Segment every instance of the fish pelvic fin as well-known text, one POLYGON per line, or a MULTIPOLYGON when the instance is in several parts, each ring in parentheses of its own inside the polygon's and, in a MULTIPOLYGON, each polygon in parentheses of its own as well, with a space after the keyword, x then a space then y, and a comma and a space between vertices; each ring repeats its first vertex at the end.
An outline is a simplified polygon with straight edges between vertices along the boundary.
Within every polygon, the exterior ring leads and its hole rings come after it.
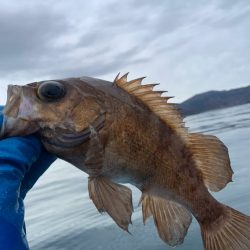
POLYGON ((227 147, 216 137, 211 135, 205 135, 197 133, 189 133, 189 143, 192 153, 194 162, 195 161, 197 168, 201 171, 203 178, 204 183, 208 189, 215 192, 219 191, 225 187, 232 179, 233 171, 230 165, 230 161, 227 147))
POLYGON ((206 250, 250 250, 250 217, 241 213, 240 212, 229 207, 225 206, 225 214, 223 215, 210 225, 201 225, 201 230, 203 241, 204 246, 206 250))
POLYGON ((108 179, 102 176, 96 177, 89 177, 88 186, 89 194, 90 198, 93 202, 100 213, 107 212, 110 216, 116 223, 119 227, 128 232, 129 224, 132 224, 131 219, 132 214, 133 210, 132 197, 132 191, 128 187, 118 184, 112 182, 108 179))
POLYGON ((155 196, 145 193, 143 193, 140 202, 142 205, 143 219, 144 225, 147 219, 152 215, 160 238, 169 245, 173 247, 182 244, 186 235, 192 220, 192 217, 188 210, 179 204, 173 201, 167 200, 163 198, 155 196))

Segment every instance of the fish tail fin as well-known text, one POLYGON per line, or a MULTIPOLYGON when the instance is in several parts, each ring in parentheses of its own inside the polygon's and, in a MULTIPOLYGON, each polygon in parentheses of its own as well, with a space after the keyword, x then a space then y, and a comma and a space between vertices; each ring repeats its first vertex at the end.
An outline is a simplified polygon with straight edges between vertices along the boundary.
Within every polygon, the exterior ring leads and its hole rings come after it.
POLYGON ((207 225, 201 225, 201 232, 204 246, 206 250, 250 250, 250 216, 245 215, 236 210, 229 207, 225 206, 225 214, 211 224, 207 225))

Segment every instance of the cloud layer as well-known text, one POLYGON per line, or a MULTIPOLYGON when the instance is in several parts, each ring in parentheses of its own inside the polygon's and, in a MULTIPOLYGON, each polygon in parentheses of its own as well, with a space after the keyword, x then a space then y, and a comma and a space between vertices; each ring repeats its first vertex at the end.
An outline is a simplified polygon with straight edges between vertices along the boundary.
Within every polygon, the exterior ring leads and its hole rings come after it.
POLYGON ((72 1, 58 1, 57 6, 51 1, 19 1, 2 4, 0 11, 0 104, 5 101, 6 85, 12 83, 26 83, 36 80, 86 75, 100 77, 110 80, 119 72, 131 72, 131 78, 147 75, 150 82, 162 82, 160 88, 167 90, 176 97, 175 101, 181 101, 196 93, 212 89, 228 89, 250 84, 250 46, 249 42, 250 16, 250 1, 231 1, 227 0, 213 1, 150 0, 140 1, 135 0, 123 1, 111 0, 107 1, 95 0, 90 3, 78 0, 72 1))

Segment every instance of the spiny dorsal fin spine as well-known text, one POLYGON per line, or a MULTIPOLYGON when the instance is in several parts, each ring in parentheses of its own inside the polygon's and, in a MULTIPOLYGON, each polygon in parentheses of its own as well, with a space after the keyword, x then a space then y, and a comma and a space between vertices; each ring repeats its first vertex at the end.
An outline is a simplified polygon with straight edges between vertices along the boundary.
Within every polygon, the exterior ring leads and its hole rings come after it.
POLYGON ((136 79, 135 79, 128 82, 126 82, 130 85, 128 86, 133 86, 133 84, 136 85, 141 85, 141 84, 143 80, 144 79, 147 77, 141 77, 136 79))
POLYGON ((116 80, 117 82, 120 76, 120 71, 115 78, 114 81, 115 84, 116 80))
POLYGON ((115 77, 114 84, 123 89, 130 94, 141 100, 146 106, 160 118, 169 126, 177 132, 184 140, 188 140, 188 135, 187 130, 184 125, 180 112, 176 109, 175 105, 167 102, 171 97, 163 97, 162 95, 166 91, 153 91, 154 84, 145 85, 141 85, 142 81, 145 77, 135 79, 131 81, 127 81, 127 77, 128 73, 120 78, 115 77))
POLYGON ((144 98, 154 97, 158 97, 161 98, 162 93, 165 93, 161 91, 146 91, 148 92, 140 93, 136 94, 136 96, 143 100, 144 100, 144 98))
POLYGON ((164 96, 159 99, 158 97, 154 98, 144 99, 148 102, 146 103, 154 103, 158 102, 158 103, 162 102, 167 103, 169 99, 174 98, 172 97, 168 97, 164 96))
MULTIPOLYGON (((121 85, 125 84, 126 82, 127 84, 127 77, 129 73, 124 74, 122 77, 121 77, 117 79, 115 83, 121 85)), ((116 76, 119 77, 119 74, 116 76)))
POLYGON ((158 85, 159 84, 148 84, 144 85, 139 85, 135 87, 131 88, 131 92, 139 92, 150 91, 150 90, 152 91, 154 87, 158 85))

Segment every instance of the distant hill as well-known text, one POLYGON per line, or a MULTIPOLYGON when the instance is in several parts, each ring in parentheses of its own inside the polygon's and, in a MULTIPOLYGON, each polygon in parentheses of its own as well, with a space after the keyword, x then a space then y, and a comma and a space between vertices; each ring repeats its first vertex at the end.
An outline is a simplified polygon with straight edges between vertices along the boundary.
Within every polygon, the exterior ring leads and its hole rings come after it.
POLYGON ((226 91, 209 91, 204 93, 198 94, 179 104, 179 106, 184 116, 186 116, 201 113, 210 110, 219 109, 243 104, 250 103, 250 86, 246 86, 248 87, 244 87, 230 90, 226 91))

